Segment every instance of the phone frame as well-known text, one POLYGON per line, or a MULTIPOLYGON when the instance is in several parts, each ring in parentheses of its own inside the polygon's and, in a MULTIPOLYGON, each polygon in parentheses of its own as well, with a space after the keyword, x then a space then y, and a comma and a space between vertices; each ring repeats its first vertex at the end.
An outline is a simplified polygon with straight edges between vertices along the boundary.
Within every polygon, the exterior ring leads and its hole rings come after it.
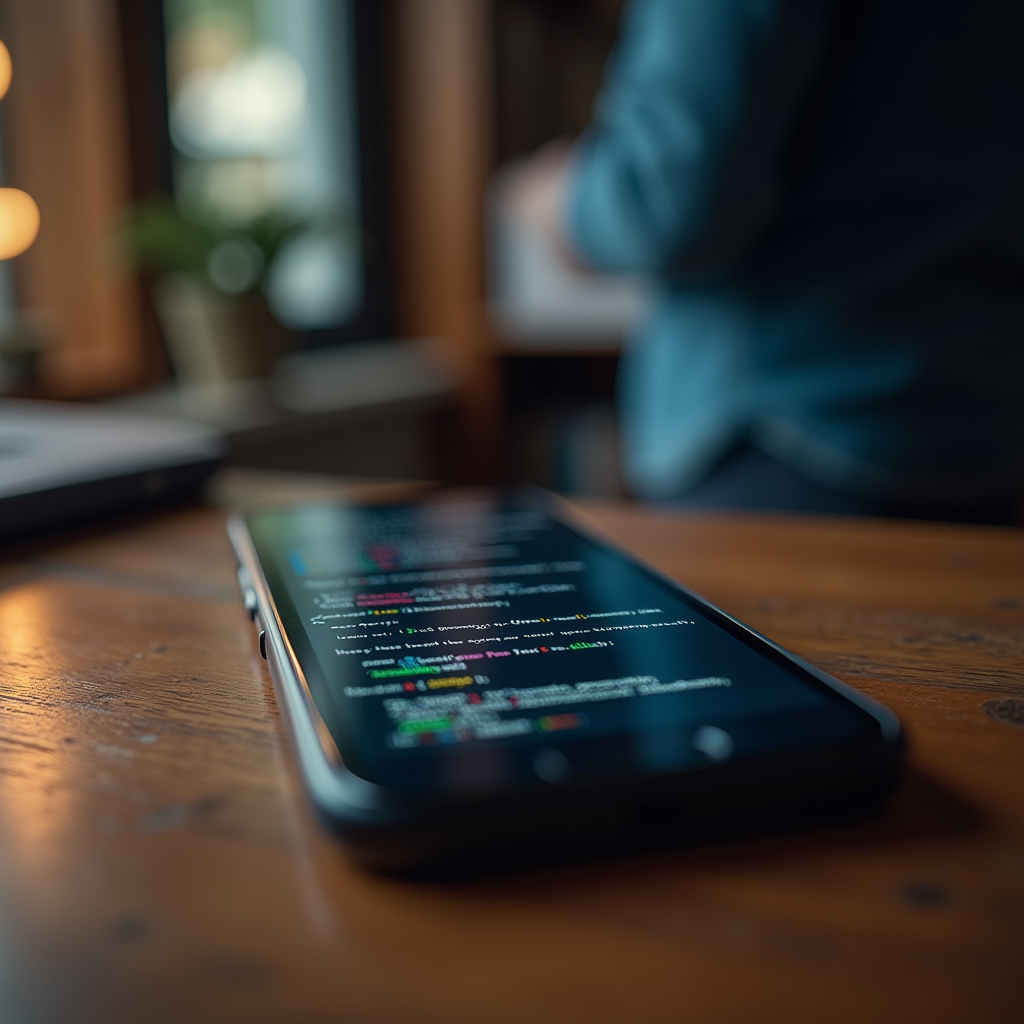
MULTIPOLYGON (((542 788, 439 797, 397 791, 368 781, 348 770, 312 695, 302 665, 282 621, 247 524, 247 516, 323 503, 323 499, 265 503, 239 510, 228 517, 227 532, 238 563, 238 578, 244 602, 258 628, 280 709, 292 739, 310 798, 326 824, 345 841, 354 857, 372 868, 402 871, 545 848, 593 849, 594 845, 620 845, 688 834, 693 835, 816 815, 828 816, 875 803, 893 789, 904 763, 905 739, 900 720, 887 708, 800 658, 596 531, 558 497, 535 489, 510 492, 444 489, 453 497, 467 500, 510 499, 541 512, 588 541, 614 553, 696 605, 714 622, 762 653, 766 649, 866 713, 878 726, 878 735, 832 745, 784 751, 648 777, 552 785, 542 788)), ((399 502, 337 499, 339 507, 415 505, 418 495, 439 493, 437 488, 427 488, 399 502)))

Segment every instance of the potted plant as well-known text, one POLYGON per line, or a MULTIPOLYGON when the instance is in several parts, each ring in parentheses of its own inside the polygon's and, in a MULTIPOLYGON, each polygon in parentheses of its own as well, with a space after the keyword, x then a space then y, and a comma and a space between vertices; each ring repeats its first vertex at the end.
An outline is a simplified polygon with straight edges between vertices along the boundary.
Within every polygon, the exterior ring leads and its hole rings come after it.
POLYGON ((131 210, 119 230, 119 246, 137 267, 157 272, 154 299, 160 325, 176 377, 182 385, 202 385, 265 375, 286 346, 287 333, 272 317, 263 291, 276 257, 289 241, 313 227, 309 221, 280 212, 266 213, 243 223, 229 222, 195 211, 187 211, 163 196, 141 203, 131 210))

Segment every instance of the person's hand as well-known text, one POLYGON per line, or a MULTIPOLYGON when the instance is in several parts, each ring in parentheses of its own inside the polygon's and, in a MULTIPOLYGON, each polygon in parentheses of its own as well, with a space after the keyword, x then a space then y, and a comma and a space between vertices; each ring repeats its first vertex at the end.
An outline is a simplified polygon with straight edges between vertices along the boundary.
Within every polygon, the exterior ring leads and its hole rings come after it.
POLYGON ((513 172, 508 188, 507 198, 510 211, 517 220, 548 239, 552 249, 570 269, 578 273, 588 273, 586 266, 572 250, 563 230, 565 211, 574 160, 574 148, 570 139, 559 138, 545 145, 513 172))

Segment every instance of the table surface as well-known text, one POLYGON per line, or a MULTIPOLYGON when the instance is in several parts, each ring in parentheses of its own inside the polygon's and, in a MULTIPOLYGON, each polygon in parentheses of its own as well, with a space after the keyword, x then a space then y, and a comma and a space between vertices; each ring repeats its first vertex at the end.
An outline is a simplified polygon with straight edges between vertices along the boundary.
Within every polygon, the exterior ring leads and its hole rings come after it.
POLYGON ((663 514, 621 505, 583 504, 584 513, 607 534, 780 643, 895 709, 908 728, 911 770, 880 813, 863 822, 466 881, 423 883, 375 877, 353 867, 307 806, 251 624, 241 606, 223 528, 224 506, 256 490, 297 493, 310 487, 253 475, 222 479, 217 504, 194 505, 7 551, 0 573, 0 1020, 197 1020, 393 1022, 696 1021, 1021 1021, 1024 1011, 1024 531, 829 518, 663 514))

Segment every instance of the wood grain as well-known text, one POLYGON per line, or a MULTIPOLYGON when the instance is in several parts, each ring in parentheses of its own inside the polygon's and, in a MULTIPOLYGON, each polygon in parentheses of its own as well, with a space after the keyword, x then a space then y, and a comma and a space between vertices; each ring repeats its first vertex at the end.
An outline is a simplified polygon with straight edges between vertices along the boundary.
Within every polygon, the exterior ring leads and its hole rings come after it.
POLYGON ((533 1021, 1020 1021, 1024 1011, 1024 729, 991 718, 982 702, 1024 699, 1024 536, 1017 531, 830 519, 669 515, 591 504, 585 514, 609 535, 769 635, 893 707, 906 722, 912 749, 908 778, 880 814, 859 823, 473 881, 425 884, 376 878, 354 869, 312 816, 298 782, 265 667, 237 596, 221 507, 195 506, 8 552, 0 572, 0 1018, 5 1022, 209 1020, 390 1022, 533 1021))

